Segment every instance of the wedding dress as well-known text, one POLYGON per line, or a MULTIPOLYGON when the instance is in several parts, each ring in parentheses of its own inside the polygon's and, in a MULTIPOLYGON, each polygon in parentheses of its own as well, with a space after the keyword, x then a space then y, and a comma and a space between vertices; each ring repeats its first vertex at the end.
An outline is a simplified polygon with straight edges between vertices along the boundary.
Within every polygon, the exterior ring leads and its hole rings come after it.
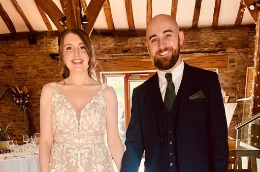
POLYGON ((96 96, 94 96, 88 104, 81 110, 79 119, 77 118, 75 110, 66 98, 58 88, 55 83, 51 83, 54 89, 52 101, 52 114, 53 136, 53 143, 50 161, 50 172, 109 172, 113 171, 113 167, 111 157, 106 145, 105 140, 106 115, 105 112, 106 106, 102 92, 107 85, 103 84, 101 89, 96 96))

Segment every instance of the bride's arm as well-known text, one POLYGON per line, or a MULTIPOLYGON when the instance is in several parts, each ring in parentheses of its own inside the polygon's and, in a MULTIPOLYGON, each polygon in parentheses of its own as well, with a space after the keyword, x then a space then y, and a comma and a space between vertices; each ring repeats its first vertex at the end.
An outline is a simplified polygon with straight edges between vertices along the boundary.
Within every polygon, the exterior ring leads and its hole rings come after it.
POLYGON ((104 94, 106 105, 107 105, 106 112, 106 126, 107 134, 108 146, 118 169, 120 172, 122 158, 123 154, 123 146, 120 139, 118 128, 118 104, 115 92, 113 88, 112 87, 108 87, 104 90, 104 94))
POLYGON ((49 170, 49 165, 50 155, 52 144, 53 137, 52 136, 51 107, 51 100, 53 92, 53 90, 52 86, 48 84, 43 87, 40 100, 40 136, 39 147, 40 171, 43 172, 48 172, 49 170))

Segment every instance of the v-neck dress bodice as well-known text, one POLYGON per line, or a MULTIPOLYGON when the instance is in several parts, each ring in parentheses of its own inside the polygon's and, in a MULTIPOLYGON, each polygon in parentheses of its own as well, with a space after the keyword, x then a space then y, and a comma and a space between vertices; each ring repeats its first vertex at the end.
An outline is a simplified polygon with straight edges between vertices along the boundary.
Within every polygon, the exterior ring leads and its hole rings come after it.
POLYGON ((52 109, 53 143, 50 162, 50 172, 108 172, 113 171, 113 167, 111 161, 111 156, 107 148, 105 140, 106 115, 105 112, 106 106, 102 92, 107 85, 103 84, 101 89, 96 96, 93 97, 89 103, 87 103, 80 113, 79 120, 76 115, 76 112, 66 98, 58 89, 55 83, 50 83, 53 86, 52 109))

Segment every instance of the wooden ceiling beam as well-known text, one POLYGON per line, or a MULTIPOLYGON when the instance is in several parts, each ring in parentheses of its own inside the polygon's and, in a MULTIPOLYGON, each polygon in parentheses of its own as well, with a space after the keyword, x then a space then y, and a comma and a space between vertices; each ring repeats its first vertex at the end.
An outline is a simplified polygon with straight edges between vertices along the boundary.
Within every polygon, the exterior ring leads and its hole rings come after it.
POLYGON ((132 0, 125 0, 125 5, 126 9, 127 17, 128 22, 129 30, 135 30, 135 27, 133 15, 132 2, 132 0))
POLYGON ((134 46, 126 47, 127 46, 120 47, 120 46, 117 48, 106 48, 101 50, 100 52, 103 54, 107 54, 111 57, 116 56, 149 56, 148 51, 147 53, 147 48, 146 46, 142 46, 138 47, 134 46))
POLYGON ((92 33, 92 35, 99 36, 105 36, 120 37, 132 37, 145 36, 145 32, 147 31, 144 30, 136 30, 132 31, 128 30, 115 30, 111 31, 103 30, 96 31, 98 30, 93 30, 92 33))
POLYGON ((108 30, 115 30, 113 19, 111 9, 109 0, 106 0, 103 5, 103 7, 105 15, 108 28, 108 30))
POLYGON ((36 3, 35 3, 42 18, 46 26, 49 31, 52 31, 53 29, 49 20, 46 15, 46 14, 42 8, 36 3))
POLYGON ((214 55, 191 57, 191 55, 190 55, 186 58, 187 57, 183 57, 183 61, 190 65, 201 68, 226 68, 228 65, 228 55, 214 55))
MULTIPOLYGON (((86 15, 87 17, 86 13, 87 15, 87 5, 86 0, 80 0, 81 4, 81 6, 83 13, 82 15, 86 15)), ((84 25, 82 25, 82 29, 84 29, 84 25)))
POLYGON ((61 0, 60 0, 61 8, 62 6, 62 11, 60 11, 64 14, 65 14, 65 10, 66 8, 63 1, 61 0))
MULTIPOLYGON (((155 70, 155 67, 154 67, 152 58, 148 56, 144 58, 143 56, 137 56, 135 57, 124 58, 104 59, 96 59, 97 63, 98 62, 96 70, 98 72, 106 71, 107 72, 113 72, 134 71, 155 70)), ((204 68, 226 68, 228 65, 228 56, 226 55, 218 55, 212 56, 208 55, 210 56, 195 56, 191 58, 183 58, 183 61, 190 65, 197 67, 204 68)))
POLYGON ((234 25, 236 26, 240 26, 242 22, 243 17, 246 5, 245 4, 243 0, 241 0, 240 3, 240 4, 237 15, 236 20, 234 25))
POLYGON ((7 27, 11 33, 16 33, 16 30, 12 21, 7 13, 3 7, 1 3, 0 4, 0 15, 5 23, 7 27))
POLYGON ((252 91, 253 89, 251 100, 252 98, 253 103, 252 104, 253 108, 251 109, 252 111, 251 115, 252 114, 254 115, 260 112, 260 88, 259 90, 260 82, 260 50, 259 52, 260 48, 260 12, 258 12, 257 20, 256 25, 255 45, 254 60, 253 74, 252 91))
POLYGON ((97 64, 96 68, 96 72, 98 73, 103 71, 110 72, 117 72, 130 71, 134 71, 155 70, 152 59, 150 57, 146 58, 136 57, 136 58, 118 59, 108 59, 110 60, 104 59, 96 59, 97 64))
MULTIPOLYGON (((105 48, 98 52, 102 54, 106 54, 108 55, 104 58, 107 59, 109 58, 107 57, 113 57, 111 58, 117 57, 136 56, 150 56, 147 50, 147 47, 145 46, 117 46, 117 48, 105 48)), ((188 49, 180 50, 180 54, 187 59, 192 58, 198 56, 209 56, 207 55, 214 56, 223 56, 227 55, 226 50, 225 48, 206 48, 200 49, 202 48, 195 48, 193 49, 188 49), (188 57, 191 56, 193 57, 188 57)), ((104 57, 100 57, 96 59, 101 59, 104 57)))
POLYGON ((1 3, 0 4, 0 15, 5 23, 7 27, 11 33, 16 33, 16 29, 15 29, 14 25, 9 16, 3 7, 1 3))
POLYGON ((200 14, 201 4, 202 0, 196 0, 194 10, 194 12, 192 24, 192 28, 194 28, 198 27, 198 23, 200 14))
POLYGON ((82 18, 84 14, 82 10, 81 0, 74 0, 73 2, 72 0, 73 6, 72 5, 74 13, 76 23, 75 24, 77 25, 75 26, 82 29, 82 18))
POLYGON ((215 4, 213 17, 213 21, 212 25, 213 27, 217 27, 218 25, 219 16, 221 3, 221 0, 215 0, 215 4))
POLYGON ((91 0, 86 10, 86 15, 89 22, 88 24, 84 25, 84 30, 90 35, 92 31, 94 24, 103 5, 105 1, 106 0, 91 0))
POLYGON ((75 7, 75 0, 60 0, 61 5, 64 13, 64 16, 66 16, 66 23, 65 27, 69 28, 73 28, 77 26, 76 21, 77 21, 76 12, 77 14, 75 7))
POLYGON ((64 30, 64 26, 60 25, 59 20, 62 20, 62 17, 64 17, 63 13, 60 10, 52 0, 35 0, 36 4, 40 6, 45 12, 49 17, 60 32, 64 30))
MULTIPOLYGON (((260 7, 255 6, 254 10, 250 10, 250 5, 255 4, 256 4, 256 1, 258 0, 243 0, 247 7, 255 23, 257 22, 258 10, 259 12, 260 8, 259 10, 260 7)), ((258 1, 258 5, 260 5, 259 3, 258 1)))
POLYGON ((171 15, 176 21, 177 10, 178 0, 172 0, 172 6, 171 11, 171 15))
POLYGON ((28 29, 32 32, 35 30, 33 28, 29 21, 25 15, 23 11, 20 7, 16 0, 11 0, 12 3, 17 11, 20 15, 24 21, 28 29))
POLYGON ((146 17, 146 21, 147 25, 149 24, 152 18, 152 0, 147 0, 147 7, 146 11, 147 11, 146 17))
POLYGON ((87 12, 86 11, 87 7, 86 0, 81 0, 81 6, 83 10, 84 14, 85 16, 87 12))

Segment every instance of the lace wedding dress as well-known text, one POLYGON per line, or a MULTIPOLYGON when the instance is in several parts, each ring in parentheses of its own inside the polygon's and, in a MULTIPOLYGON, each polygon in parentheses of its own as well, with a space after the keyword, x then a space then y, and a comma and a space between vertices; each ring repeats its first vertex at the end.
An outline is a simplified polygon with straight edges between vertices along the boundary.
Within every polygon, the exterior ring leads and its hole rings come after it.
POLYGON ((106 105, 101 91, 107 86, 102 84, 102 88, 82 110, 80 113, 80 118, 78 119, 75 111, 72 106, 63 94, 60 92, 55 83, 50 83, 54 87, 54 91, 52 101, 52 112, 53 134, 53 144, 50 161, 50 172, 109 172, 113 171, 113 167, 110 154, 105 143, 104 136, 105 135, 106 119, 105 111, 106 105))

